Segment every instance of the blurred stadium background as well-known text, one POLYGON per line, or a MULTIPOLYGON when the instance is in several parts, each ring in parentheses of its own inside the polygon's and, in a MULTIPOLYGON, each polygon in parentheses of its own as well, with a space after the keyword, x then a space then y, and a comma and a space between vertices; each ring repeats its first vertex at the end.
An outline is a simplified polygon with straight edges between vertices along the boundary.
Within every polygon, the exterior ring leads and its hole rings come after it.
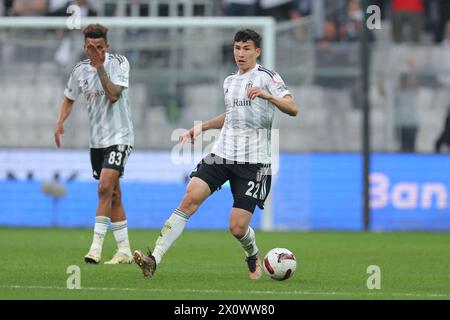
MULTIPOLYGON (((266 214, 257 211, 253 223, 256 228, 268 230, 363 230, 362 89, 360 42, 363 12, 360 1, 344 0, 268 0, 258 2, 249 14, 275 17, 274 69, 284 78, 300 107, 300 116, 293 119, 278 112, 274 125, 280 132, 280 172, 274 179, 270 204, 266 214)), ((370 230, 450 230, 449 196, 450 178, 450 157, 436 152, 436 142, 443 130, 450 103, 450 0, 412 1, 366 1, 381 8, 381 29, 370 31, 370 84, 372 165, 370 230)), ((14 27, 0 17, 0 85, 2 93, 0 137, 0 225, 16 227, 92 227, 97 198, 97 184, 91 177, 88 147, 89 128, 86 110, 78 104, 67 121, 62 150, 56 150, 53 139, 54 127, 65 84, 75 63, 83 58, 81 32, 62 28, 14 27), (49 182, 61 197, 48 196, 49 182)), ((127 165, 123 185, 124 201, 130 228, 160 228, 179 201, 185 188, 187 176, 201 156, 198 152, 188 164, 176 165, 171 162, 171 151, 175 143, 171 135, 177 128, 189 128, 196 121, 209 119, 223 111, 222 81, 235 67, 232 56, 232 38, 239 25, 234 28, 133 28, 131 18, 129 27, 111 28, 109 39, 112 51, 125 55, 131 63, 130 95, 135 131, 135 147, 127 165)), ((68 4, 81 5, 83 15, 106 17, 189 17, 198 19, 233 16, 245 10, 232 11, 239 2, 251 4, 257 1, 217 0, 110 0, 90 1, 0 0, 0 15, 24 19, 40 17, 43 23, 56 16, 65 16, 68 4)), ((189 223, 187 228, 206 229, 227 229, 231 195, 225 188, 210 198, 189 223)), ((243 22, 252 18, 242 16, 243 22)))

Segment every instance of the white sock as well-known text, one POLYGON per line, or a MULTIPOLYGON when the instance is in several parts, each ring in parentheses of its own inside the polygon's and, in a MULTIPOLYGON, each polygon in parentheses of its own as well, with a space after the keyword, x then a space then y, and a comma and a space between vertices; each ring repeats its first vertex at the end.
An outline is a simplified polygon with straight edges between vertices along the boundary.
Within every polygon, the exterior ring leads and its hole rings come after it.
POLYGON ((94 232, 93 241, 91 245, 90 250, 96 250, 100 252, 101 254, 103 242, 106 234, 109 220, 109 218, 105 216, 96 216, 95 221, 94 232))
POLYGON ((118 251, 123 253, 131 257, 131 253, 129 241, 128 237, 127 220, 123 220, 125 221, 113 222, 111 224, 112 230, 117 244, 118 250, 118 251))
POLYGON ((182 233, 187 222, 190 216, 177 208, 166 222, 161 231, 160 235, 157 240, 153 251, 152 253, 155 258, 157 265, 161 262, 162 258, 171 246, 182 233))
POLYGON ((245 235, 241 238, 237 240, 241 243, 241 245, 244 250, 247 257, 253 256, 254 255, 258 252, 258 248, 256 245, 256 239, 254 230, 249 226, 247 231, 245 235))

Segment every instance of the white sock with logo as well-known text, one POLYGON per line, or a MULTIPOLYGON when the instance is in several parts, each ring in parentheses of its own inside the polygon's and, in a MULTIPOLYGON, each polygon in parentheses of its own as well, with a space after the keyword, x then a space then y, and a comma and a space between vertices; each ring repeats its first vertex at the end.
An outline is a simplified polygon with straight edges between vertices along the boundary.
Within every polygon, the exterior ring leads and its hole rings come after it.
POLYGON ((258 252, 258 248, 256 244, 256 239, 254 230, 249 226, 247 231, 245 235, 241 238, 239 239, 238 237, 238 241, 242 244, 241 245, 244 250, 247 257, 253 256, 254 255, 258 252))
POLYGON ((162 258, 171 246, 182 233, 188 220, 190 216, 177 208, 170 217, 165 223, 156 242, 154 249, 152 253, 155 258, 157 265, 161 262, 162 258))
POLYGON ((123 220, 123 221, 116 222, 112 222, 111 225, 114 236, 117 244, 118 250, 118 251, 123 253, 131 257, 131 253, 129 241, 128 237, 127 220, 123 220))
POLYGON ((100 252, 101 254, 103 242, 107 231, 109 220, 109 218, 105 216, 96 216, 95 220, 94 231, 93 241, 90 248, 90 251, 95 250, 100 252))

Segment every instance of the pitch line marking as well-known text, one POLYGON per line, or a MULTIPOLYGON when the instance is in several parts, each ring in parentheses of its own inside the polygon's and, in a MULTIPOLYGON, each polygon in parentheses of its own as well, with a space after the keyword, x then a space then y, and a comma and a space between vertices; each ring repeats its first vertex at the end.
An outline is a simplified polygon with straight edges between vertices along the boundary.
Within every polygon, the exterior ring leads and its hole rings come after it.
MULTIPOLYGON (((449 298, 450 295, 442 294, 425 294, 403 293, 377 293, 373 292, 367 293, 362 292, 360 293, 334 292, 325 292, 295 291, 269 291, 253 290, 249 291, 233 290, 200 289, 161 289, 155 288, 151 289, 141 288, 110 288, 106 287, 102 288, 94 287, 82 287, 76 290, 98 291, 119 291, 166 292, 191 293, 224 293, 247 294, 259 294, 304 295, 350 296, 359 296, 357 295, 374 297, 381 296, 394 296, 392 297, 400 296, 421 298, 425 297, 432 298, 449 298)), ((65 287, 49 286, 34 286, 12 285, 0 285, 0 288, 13 289, 39 289, 62 290, 70 290, 65 287)))

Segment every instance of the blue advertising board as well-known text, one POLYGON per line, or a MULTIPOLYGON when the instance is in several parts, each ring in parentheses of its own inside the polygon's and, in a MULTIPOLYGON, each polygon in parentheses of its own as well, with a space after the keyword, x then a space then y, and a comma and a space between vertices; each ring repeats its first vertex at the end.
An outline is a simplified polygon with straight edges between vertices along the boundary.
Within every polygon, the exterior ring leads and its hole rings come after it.
MULTIPOLYGON (((0 150, 0 225, 34 227, 92 227, 97 203, 97 182, 91 178, 88 152, 80 151, 0 150), (59 182, 66 190, 66 195, 60 199, 51 198, 43 192, 43 184, 49 181, 56 171, 62 178, 59 182), (28 178, 31 171, 33 178, 28 178)), ((271 195, 271 206, 273 214, 273 228, 277 230, 340 230, 363 231, 362 157, 358 154, 280 154, 279 172, 273 176, 271 195)), ((375 154, 372 158, 371 189, 371 230, 378 231, 416 230, 433 231, 450 231, 449 189, 450 185, 450 155, 375 154)), ((123 201, 131 228, 160 228, 178 205, 185 191, 188 175, 197 162, 187 163, 180 166, 171 165, 170 152, 137 152, 130 157, 122 184, 123 201)), ((227 229, 229 214, 233 201, 229 186, 225 184, 220 191, 213 194, 201 207, 188 223, 188 228, 199 229, 227 229)), ((251 224, 256 228, 260 228, 262 211, 257 209, 251 224)))

